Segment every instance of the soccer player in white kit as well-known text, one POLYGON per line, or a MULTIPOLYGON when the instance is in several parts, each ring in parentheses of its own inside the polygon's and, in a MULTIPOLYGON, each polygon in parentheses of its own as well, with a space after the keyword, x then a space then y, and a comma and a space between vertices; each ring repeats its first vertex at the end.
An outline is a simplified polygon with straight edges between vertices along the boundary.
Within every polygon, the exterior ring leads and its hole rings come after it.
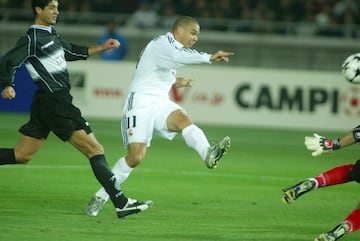
MULTIPOLYGON (((146 151, 149 146, 154 133, 170 140, 174 138, 176 134, 181 132, 186 144, 197 152, 204 161, 208 168, 215 168, 221 158, 230 149, 230 138, 226 137, 215 145, 211 146, 202 130, 194 124, 182 107, 170 100, 169 91, 174 84, 178 87, 191 87, 191 79, 176 77, 176 69, 187 65, 219 62, 223 61, 228 62, 232 52, 217 51, 214 55, 190 49, 198 39, 200 28, 199 23, 190 16, 181 16, 175 22, 171 31, 150 41, 142 52, 133 78, 129 88, 129 92, 123 112, 122 125, 123 142, 128 151, 126 156, 120 158, 114 166, 112 170, 116 176, 119 185, 128 178, 133 169, 144 159, 146 151)), ((102 187, 91 199, 86 210, 87 214, 96 217, 109 197, 102 187)))

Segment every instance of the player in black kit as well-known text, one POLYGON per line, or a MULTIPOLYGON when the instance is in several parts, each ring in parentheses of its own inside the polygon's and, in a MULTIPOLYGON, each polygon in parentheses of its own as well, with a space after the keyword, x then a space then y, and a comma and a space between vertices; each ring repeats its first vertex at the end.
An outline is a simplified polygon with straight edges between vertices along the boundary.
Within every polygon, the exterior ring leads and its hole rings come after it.
POLYGON ((34 24, 29 29, 26 34, 19 39, 15 47, 6 54, 0 64, 0 85, 2 89, 1 96, 6 99, 12 100, 16 94, 13 81, 15 70, 24 64, 38 88, 34 95, 31 107, 30 120, 20 128, 21 137, 15 148, 0 148, 0 165, 9 164, 23 164, 29 162, 45 141, 51 131, 63 141, 67 141, 80 151, 89 159, 93 171, 97 179, 110 196, 115 207, 119 218, 145 210, 151 206, 151 201, 142 202, 126 197, 120 188, 114 175, 111 171, 106 161, 102 145, 98 142, 87 121, 83 118, 79 109, 72 104, 72 98, 70 91, 69 75, 67 69, 66 61, 85 60, 91 55, 113 48, 119 47, 119 41, 109 38, 104 44, 91 47, 79 46, 62 40, 53 27, 57 20, 59 13, 57 0, 32 0, 32 6, 35 16, 34 24))

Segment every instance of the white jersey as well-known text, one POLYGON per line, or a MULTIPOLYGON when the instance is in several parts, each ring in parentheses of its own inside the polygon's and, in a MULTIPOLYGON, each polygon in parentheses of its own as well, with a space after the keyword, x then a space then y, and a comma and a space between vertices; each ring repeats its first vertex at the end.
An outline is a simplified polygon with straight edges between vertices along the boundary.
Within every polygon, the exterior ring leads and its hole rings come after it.
POLYGON ((172 33, 167 33, 166 35, 162 35, 150 41, 144 50, 141 55, 129 90, 129 94, 126 102, 124 106, 124 115, 122 121, 122 130, 124 145, 126 146, 130 143, 138 142, 145 143, 149 146, 154 132, 160 136, 171 140, 178 133, 169 131, 167 127, 167 117, 174 111, 183 108, 169 99, 169 92, 176 79, 176 68, 192 64, 210 63, 210 54, 200 52, 190 49, 185 48, 181 43, 175 40, 172 33))
POLYGON ((168 33, 165 35, 161 35, 149 42, 141 54, 130 88, 129 92, 132 92, 155 96, 168 96, 170 90, 176 79, 176 68, 192 64, 211 63, 209 54, 186 48, 179 42, 174 37, 172 33, 168 33))

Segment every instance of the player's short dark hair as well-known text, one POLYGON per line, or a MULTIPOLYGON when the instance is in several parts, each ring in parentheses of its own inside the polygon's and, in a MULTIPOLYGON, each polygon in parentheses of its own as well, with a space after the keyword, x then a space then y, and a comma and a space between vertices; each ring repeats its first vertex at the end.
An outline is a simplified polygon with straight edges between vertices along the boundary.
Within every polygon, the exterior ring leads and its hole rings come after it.
POLYGON ((174 23, 172 27, 172 31, 176 30, 179 27, 184 27, 188 25, 193 23, 198 24, 199 24, 197 20, 189 16, 181 16, 177 18, 174 23))
POLYGON ((39 8, 43 9, 53 0, 32 0, 32 9, 34 13, 34 15, 37 15, 35 8, 37 7, 41 7, 39 8))

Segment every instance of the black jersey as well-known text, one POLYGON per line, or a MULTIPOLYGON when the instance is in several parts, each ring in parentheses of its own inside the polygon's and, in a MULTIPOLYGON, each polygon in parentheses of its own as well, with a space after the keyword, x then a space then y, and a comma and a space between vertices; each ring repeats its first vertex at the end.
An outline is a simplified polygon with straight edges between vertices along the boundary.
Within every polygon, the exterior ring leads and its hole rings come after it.
POLYGON ((66 61, 70 61, 87 59, 88 55, 88 47, 78 46, 62 40, 53 27, 40 26, 36 25, 32 25, 24 36, 20 37, 15 47, 8 52, 0 63, 0 86, 3 88, 14 85, 14 75, 17 68, 24 64, 32 78, 42 92, 54 93, 65 89, 70 90, 69 75, 67 69, 66 61))

